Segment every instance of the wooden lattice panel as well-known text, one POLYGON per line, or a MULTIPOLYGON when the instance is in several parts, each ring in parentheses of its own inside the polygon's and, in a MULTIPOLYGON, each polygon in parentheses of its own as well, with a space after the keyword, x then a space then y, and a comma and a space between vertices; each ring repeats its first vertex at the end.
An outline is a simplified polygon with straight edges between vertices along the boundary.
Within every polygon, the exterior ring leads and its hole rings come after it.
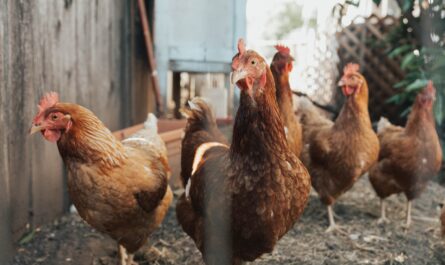
POLYGON ((334 103, 333 99, 336 93, 336 84, 338 80, 338 71, 337 66, 339 60, 337 54, 337 44, 335 32, 335 29, 318 31, 316 37, 317 40, 314 47, 314 55, 310 64, 303 72, 303 78, 306 80, 307 86, 305 91, 312 99, 321 104, 330 105, 334 103))
POLYGON ((403 107, 392 104, 387 104, 386 100, 398 92, 393 86, 398 82, 404 78, 404 73, 400 66, 399 58, 393 59, 388 57, 387 54, 388 47, 384 40, 388 33, 397 26, 398 20, 397 18, 390 16, 382 18, 373 15, 358 23, 354 22, 337 34, 338 48, 338 53, 340 61, 339 66, 339 71, 349 62, 359 63, 361 67, 361 71, 367 80, 369 88, 369 108, 372 121, 377 121, 381 116, 385 116, 395 123, 403 123, 403 118, 399 117, 403 107))

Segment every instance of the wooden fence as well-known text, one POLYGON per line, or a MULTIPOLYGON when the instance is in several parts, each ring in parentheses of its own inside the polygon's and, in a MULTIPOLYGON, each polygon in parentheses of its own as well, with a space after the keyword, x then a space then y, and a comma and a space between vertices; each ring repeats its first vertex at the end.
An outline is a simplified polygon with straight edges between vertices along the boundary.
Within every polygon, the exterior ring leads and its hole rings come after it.
POLYGON ((65 172, 55 144, 48 143, 40 137, 28 137, 27 132, 33 117, 39 97, 45 92, 53 90, 60 93, 61 100, 79 103, 91 109, 112 131, 141 122, 145 119, 148 110, 153 109, 153 103, 147 100, 155 98, 149 94, 150 88, 146 53, 135 1, 118 1, 98 0, 94 1, 52 0, 19 1, 13 0, 1 0, 0 5, 0 203, 0 264, 4 264, 12 257, 12 242, 16 242, 27 230, 54 219, 66 209, 69 200, 65 195, 65 172))
POLYGON ((400 66, 399 58, 392 59, 387 56, 388 47, 384 42, 386 37, 397 25, 399 19, 389 16, 382 18, 373 15, 367 18, 358 18, 350 25, 337 34, 337 39, 339 44, 338 53, 340 59, 339 70, 342 71, 344 65, 350 62, 355 62, 361 64, 361 71, 367 80, 369 88, 369 102, 371 119, 376 122, 382 116, 388 117, 393 122, 400 124, 403 121, 399 114, 403 111, 402 107, 391 104, 386 104, 385 101, 397 92, 393 85, 403 79, 404 73, 400 66))

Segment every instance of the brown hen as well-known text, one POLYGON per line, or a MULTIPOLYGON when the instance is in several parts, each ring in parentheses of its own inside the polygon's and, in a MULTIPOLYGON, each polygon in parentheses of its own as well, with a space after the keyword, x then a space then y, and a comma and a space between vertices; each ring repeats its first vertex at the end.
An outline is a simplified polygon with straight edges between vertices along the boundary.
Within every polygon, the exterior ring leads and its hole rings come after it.
POLYGON ((190 108, 181 108, 180 111, 187 119, 187 124, 185 130, 189 136, 183 138, 181 146, 181 178, 184 188, 191 175, 194 157, 196 150, 201 144, 209 142, 217 142, 228 146, 228 141, 218 128, 215 117, 212 110, 206 102, 201 98, 197 97, 188 102, 190 108))
MULTIPOLYGON (((68 189, 70 197, 79 214, 86 222, 99 231, 110 236, 118 242, 121 264, 134 264, 133 255, 146 241, 148 237, 161 223, 172 200, 172 193, 168 185, 168 179, 170 171, 168 166, 165 147, 156 131, 128 138, 122 142, 118 141, 96 116, 90 110, 75 104, 58 102, 58 94, 52 93, 43 97, 39 105, 39 112, 34 119, 30 133, 41 132, 44 138, 52 142, 56 142, 61 156, 68 170, 68 189)), ((148 127, 157 129, 154 124, 148 127)))
POLYGON ((270 67, 275 81, 276 89, 276 96, 281 117, 284 123, 287 141, 290 149, 299 157, 302 149, 302 127, 294 113, 293 104, 292 91, 289 82, 289 75, 292 70, 294 58, 290 54, 290 49, 284 46, 276 45, 277 52, 274 56, 270 67))
MULTIPOLYGON (((241 89, 240 106, 235 119, 232 143, 229 147, 217 142, 202 143, 197 149, 193 165, 197 165, 188 181, 186 193, 179 198, 176 210, 179 222, 184 230, 195 242, 207 264, 239 264, 245 261, 252 261, 265 253, 271 252, 279 239, 291 228, 302 213, 307 201, 310 189, 310 177, 303 165, 287 145, 284 130, 275 97, 275 88, 272 74, 264 59, 252 50, 246 50, 242 39, 238 44, 239 53, 232 60, 232 82, 237 84, 241 89)), ((193 137, 193 132, 187 130, 184 138, 193 137)), ((195 112, 205 111, 201 109, 189 110, 195 112)), ((204 119, 209 115, 199 115, 204 119)))
POLYGON ((372 167, 369 173, 369 179, 377 194, 381 199, 381 217, 378 222, 386 222, 385 205, 384 199, 390 195, 403 192, 407 198, 406 219, 405 227, 408 228, 411 222, 411 210, 412 200, 418 197, 425 188, 428 182, 440 170, 442 158, 442 152, 438 136, 436 131, 432 108, 435 97, 435 90, 431 81, 425 89, 418 94, 407 122, 405 128, 392 125, 384 117, 379 121, 378 128, 378 134, 381 147, 378 163, 372 167))
POLYGON ((346 100, 337 119, 333 122, 322 116, 311 102, 304 98, 299 99, 298 105, 303 129, 304 146, 302 156, 302 160, 309 170, 314 188, 318 193, 323 204, 327 205, 328 215, 330 224, 327 233, 336 229, 332 206, 337 198, 352 187, 358 178, 366 172, 377 161, 379 149, 378 139, 372 128, 368 108, 368 87, 365 79, 358 71, 360 67, 356 64, 348 64, 344 69, 344 74, 339 83, 346 100))

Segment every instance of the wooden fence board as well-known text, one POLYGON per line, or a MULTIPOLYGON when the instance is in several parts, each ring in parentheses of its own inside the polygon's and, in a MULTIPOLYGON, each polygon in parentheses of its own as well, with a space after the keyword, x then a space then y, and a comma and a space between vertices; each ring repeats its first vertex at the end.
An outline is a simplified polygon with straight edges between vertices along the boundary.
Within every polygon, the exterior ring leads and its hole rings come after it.
MULTIPOLYGON (((12 253, 12 242, 11 219, 11 212, 9 194, 9 170, 7 156, 8 156, 7 139, 7 134, 4 125, 0 130, 0 147, 5 147, 0 149, 0 264, 6 264, 11 259, 12 253)), ((6 91, 5 89, 6 85, 4 81, 7 77, 6 68, 3 63, 7 55, 6 47, 0 40, 0 106, 4 106, 7 104, 5 95, 6 91)), ((0 36, 5 35, 5 27, 8 25, 5 20, 5 15, 0 11, 0 36)), ((6 113, 0 108, 0 124, 5 125, 6 123, 6 113)), ((0 9, 7 10, 6 2, 0 0, 0 9)))
POLYGON ((151 89, 148 76, 149 71, 145 56, 138 47, 144 47, 140 24, 136 16, 132 16, 133 1, 110 1, 106 0, 84 1, 35 0, 29 1, 1 0, 0 6, 0 122, 3 126, 0 135, 0 264, 4 264, 4 259, 11 256, 11 237, 15 241, 25 232, 28 226, 35 227, 51 220, 65 210, 69 201, 66 193, 64 168, 56 146, 45 141, 39 136, 28 137, 27 133, 36 110, 38 100, 46 91, 58 91, 62 101, 75 102, 90 109, 113 131, 145 120, 147 113, 153 105, 149 103, 151 89))
POLYGON ((27 136, 27 128, 29 125, 29 117, 31 110, 31 101, 33 101, 33 95, 31 87, 32 71, 32 61, 29 56, 31 53, 30 46, 32 34, 31 25, 31 7, 23 2, 19 1, 10 1, 7 8, 9 17, 7 17, 8 23, 6 30, 9 34, 9 41, 8 45, 9 53, 7 58, 10 62, 9 67, 7 61, 4 65, 6 71, 8 71, 6 82, 5 92, 6 103, 3 107, 6 113, 6 124, 14 126, 6 126, 8 135, 8 163, 10 179, 9 178, 11 198, 10 196, 12 226, 12 230, 16 239, 26 228, 30 211, 31 189, 29 176, 31 175, 30 158, 31 150, 27 136), (15 18, 21 21, 21 23, 14 23, 15 18))

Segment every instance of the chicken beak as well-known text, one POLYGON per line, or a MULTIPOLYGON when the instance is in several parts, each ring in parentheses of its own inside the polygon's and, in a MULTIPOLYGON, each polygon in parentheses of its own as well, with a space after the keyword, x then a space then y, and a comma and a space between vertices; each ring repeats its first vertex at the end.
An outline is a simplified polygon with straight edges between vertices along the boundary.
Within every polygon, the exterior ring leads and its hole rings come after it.
POLYGON ((337 85, 340 87, 344 86, 346 84, 343 78, 341 79, 340 79, 337 85))
POLYGON ((244 70, 233 70, 235 71, 231 72, 231 82, 232 84, 236 84, 238 81, 243 79, 246 78, 247 74, 244 70))
POLYGON ((44 126, 40 125, 35 125, 33 124, 31 128, 29 130, 29 135, 32 135, 45 129, 44 126))

